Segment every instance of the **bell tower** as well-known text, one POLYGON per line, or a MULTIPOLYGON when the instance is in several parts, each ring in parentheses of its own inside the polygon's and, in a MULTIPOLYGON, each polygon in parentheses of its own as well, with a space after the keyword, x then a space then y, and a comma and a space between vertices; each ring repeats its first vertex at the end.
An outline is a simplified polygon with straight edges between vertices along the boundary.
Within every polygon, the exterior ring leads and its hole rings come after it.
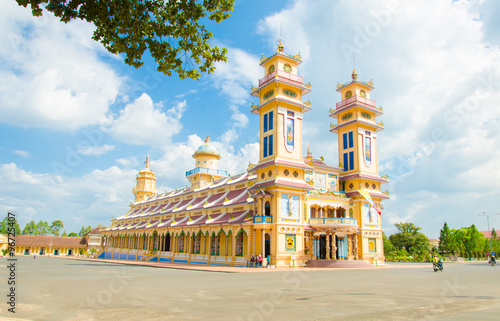
POLYGON ((260 64, 264 69, 264 77, 259 80, 259 88, 251 88, 251 94, 260 98, 259 105, 252 104, 251 109, 252 113, 259 115, 260 119, 260 151, 259 163, 278 158, 302 162, 302 124, 303 114, 311 109, 310 102, 302 102, 303 96, 310 92, 310 84, 303 84, 303 77, 297 75, 297 66, 302 62, 299 54, 291 56, 284 53, 284 47, 281 40, 277 47, 277 52, 269 58, 262 56, 260 64))
POLYGON ((336 104, 336 109, 330 109, 330 117, 337 119, 337 124, 331 124, 330 131, 338 134, 339 165, 345 170, 339 175, 346 194, 356 204, 355 211, 355 217, 360 223, 361 234, 357 236, 360 244, 358 256, 365 260, 370 260, 383 257, 383 247, 380 210, 382 199, 389 199, 388 192, 381 192, 381 184, 389 182, 388 177, 379 175, 377 164, 377 133, 384 129, 383 122, 376 122, 376 117, 383 114, 383 107, 377 107, 375 101, 370 99, 370 91, 374 89, 373 81, 364 82, 357 79, 358 75, 354 69, 351 76, 352 80, 345 84, 337 83, 337 90, 341 95, 341 101, 336 104))
POLYGON ((148 154, 145 162, 146 168, 140 171, 136 177, 137 182, 135 187, 133 191, 135 198, 135 202, 142 201, 153 195, 157 194, 158 190, 155 187, 155 183, 156 179, 155 174, 149 167, 150 162, 148 154))
POLYGON ((304 203, 306 192, 313 188, 305 182, 305 171, 313 168, 304 163, 302 148, 302 122, 304 113, 312 109, 309 101, 303 102, 303 96, 311 91, 311 84, 304 84, 303 79, 297 72, 297 68, 301 61, 300 53, 292 56, 285 54, 283 45, 280 41, 274 54, 269 57, 262 57, 260 63, 264 70, 264 77, 259 80, 257 88, 252 87, 250 94, 259 98, 259 105, 251 105, 251 112, 259 116, 260 122, 260 142, 259 163, 248 170, 257 175, 257 179, 250 189, 255 203, 254 221, 255 235, 255 247, 260 253, 265 253, 265 245, 268 238, 277 244, 271 246, 271 260, 278 265, 290 265, 293 255, 302 255, 304 250, 303 245, 304 229, 291 228, 289 224, 299 225, 304 223, 304 203))

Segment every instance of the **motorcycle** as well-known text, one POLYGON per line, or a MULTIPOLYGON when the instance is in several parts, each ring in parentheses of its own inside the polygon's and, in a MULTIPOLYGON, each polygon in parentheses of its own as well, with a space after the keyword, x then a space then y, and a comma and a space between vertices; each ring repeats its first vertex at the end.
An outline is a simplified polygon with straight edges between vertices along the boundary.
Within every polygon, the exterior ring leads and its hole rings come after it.
POLYGON ((493 260, 491 258, 489 262, 492 267, 496 265, 496 260, 493 260))
POLYGON ((443 269, 443 265, 441 263, 437 263, 433 262, 433 268, 434 272, 441 271, 442 273, 443 269))

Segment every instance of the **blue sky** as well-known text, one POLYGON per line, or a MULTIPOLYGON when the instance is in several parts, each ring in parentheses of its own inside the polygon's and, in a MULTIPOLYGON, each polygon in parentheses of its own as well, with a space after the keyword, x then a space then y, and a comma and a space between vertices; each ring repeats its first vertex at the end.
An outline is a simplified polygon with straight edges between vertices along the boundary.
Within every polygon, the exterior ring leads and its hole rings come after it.
MULTIPOLYGON (((334 86, 350 79, 354 51, 359 80, 374 80, 373 99, 383 106, 385 130, 379 134, 379 172, 389 174, 391 199, 385 202, 382 225, 388 234, 394 232, 394 222, 411 221, 430 237, 436 237, 445 220, 452 229, 473 224, 486 231, 486 220, 477 215, 484 211, 489 214, 500 212, 500 170, 497 162, 500 157, 500 49, 500 4, 496 1, 305 1, 237 1, 231 17, 220 24, 209 26, 214 34, 213 43, 228 48, 228 62, 218 64, 216 72, 195 81, 162 76, 148 56, 144 67, 138 69, 125 65, 121 56, 112 56, 91 39, 93 25, 79 21, 63 24, 49 14, 37 19, 30 16, 30 10, 20 7, 13 1, 0 1, 0 189, 0 212, 15 211, 23 228, 27 221, 62 219, 68 231, 78 231, 82 225, 109 224, 109 219, 127 212, 138 170, 144 167, 144 156, 149 153, 158 178, 157 186, 161 192, 186 185, 185 172, 193 167, 192 153, 209 134, 222 155, 220 166, 233 174, 246 170, 249 161, 256 162, 258 157, 258 118, 248 111, 254 101, 248 90, 264 75, 258 64, 261 54, 268 56, 274 52, 281 25, 285 49, 290 54, 301 53, 303 61, 298 73, 313 84, 309 98, 313 108, 304 118, 304 144, 308 142, 315 157, 323 156, 332 165, 338 165, 337 136, 329 132, 328 111, 340 98, 334 86)), ((490 218, 491 224, 500 228, 500 216, 490 218)))

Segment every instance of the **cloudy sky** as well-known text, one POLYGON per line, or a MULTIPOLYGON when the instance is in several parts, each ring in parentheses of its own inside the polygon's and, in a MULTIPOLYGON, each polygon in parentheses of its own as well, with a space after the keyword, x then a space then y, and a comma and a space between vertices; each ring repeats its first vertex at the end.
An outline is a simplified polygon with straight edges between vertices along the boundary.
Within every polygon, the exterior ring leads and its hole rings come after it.
MULTIPOLYGON (((305 81, 311 81, 313 90, 309 95, 313 108, 304 118, 304 144, 308 142, 315 157, 323 156, 332 165, 338 165, 337 136, 329 132, 328 110, 341 99, 334 86, 350 79, 354 56, 359 79, 367 81, 373 79, 376 88, 371 97, 383 106, 385 130, 378 135, 379 173, 390 175, 391 183, 384 186, 392 193, 383 210, 383 226, 387 234, 394 232, 394 223, 408 221, 420 226, 429 237, 436 237, 445 220, 453 229, 473 224, 486 231, 486 219, 478 216, 481 212, 500 213, 500 49, 500 2, 494 0, 474 1, 387 1, 383 0, 329 1, 236 1, 232 17, 217 25, 211 25, 215 44, 228 48, 228 63, 217 65, 217 71, 196 81, 162 76, 148 56, 144 66, 138 70, 123 63, 123 57, 111 55, 91 39, 93 25, 79 21, 63 24, 46 12, 42 18, 32 18, 29 10, 10 0, 0 0, 0 184, 0 213, 15 212, 23 228, 29 220, 63 220, 67 231, 78 231, 82 225, 109 224, 109 220, 128 211, 137 171, 143 168, 145 155, 149 153, 158 178, 157 186, 161 192, 186 185, 185 172, 195 166, 191 154, 208 134, 223 156, 220 167, 234 174, 245 170, 249 161, 256 162, 258 157, 258 118, 249 112, 251 102, 257 103, 248 91, 264 75, 258 63, 262 54, 268 56, 273 53, 281 31, 287 54, 301 53, 303 62, 299 70, 305 81)), ((500 215, 490 219, 492 225, 500 228, 500 215)))

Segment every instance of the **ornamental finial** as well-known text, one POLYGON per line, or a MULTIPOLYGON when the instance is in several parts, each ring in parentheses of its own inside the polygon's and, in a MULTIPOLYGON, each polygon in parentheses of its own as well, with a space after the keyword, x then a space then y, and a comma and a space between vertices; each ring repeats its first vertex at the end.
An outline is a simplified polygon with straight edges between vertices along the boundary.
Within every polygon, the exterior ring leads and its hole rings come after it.
POLYGON ((210 136, 207 136, 204 141, 204 143, 209 143, 210 141, 210 136))
POLYGON ((150 162, 149 155, 147 155, 145 163, 146 165, 146 169, 150 168, 149 167, 150 162))
POLYGON ((352 75, 351 76, 353 81, 356 81, 357 80, 357 76, 358 76, 355 69, 354 68, 352 75))
POLYGON ((284 51, 284 45, 283 45, 281 40, 280 40, 277 48, 278 50, 278 52, 283 53, 284 51))

